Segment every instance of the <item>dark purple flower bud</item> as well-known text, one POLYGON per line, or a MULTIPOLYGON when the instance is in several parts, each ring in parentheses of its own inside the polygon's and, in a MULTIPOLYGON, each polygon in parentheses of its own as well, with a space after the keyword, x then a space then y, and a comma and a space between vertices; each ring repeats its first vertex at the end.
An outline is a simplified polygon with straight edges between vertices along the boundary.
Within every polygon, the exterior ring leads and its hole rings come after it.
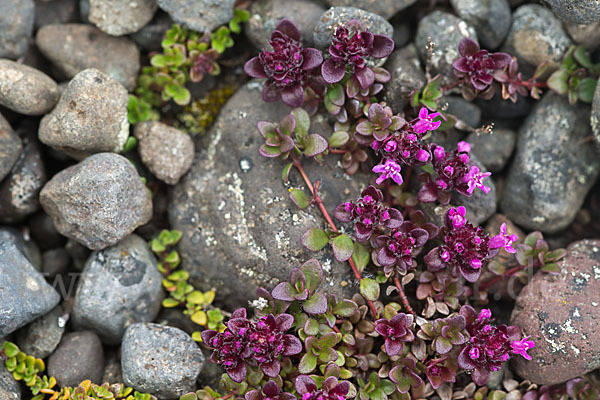
POLYGON ((296 396, 290 393, 286 392, 281 392, 281 389, 274 380, 269 380, 264 386, 261 390, 252 390, 246 393, 245 400, 297 400, 296 396))
POLYGON ((475 311, 471 306, 466 305, 461 307, 460 314, 466 319, 466 330, 470 337, 460 352, 458 359, 458 365, 465 370, 470 371, 474 382, 478 385, 485 385, 489 377, 490 372, 499 370, 504 362, 508 361, 513 351, 510 343, 517 341, 521 338, 521 329, 515 326, 495 325, 490 312, 486 308, 477 315, 475 311))
POLYGON ((451 383, 455 382, 456 376, 456 366, 451 364, 447 357, 443 357, 435 360, 430 360, 427 364, 425 373, 429 381, 434 389, 438 389, 444 382, 451 383))
POLYGON ((412 342, 414 339, 414 335, 411 329, 411 326, 413 322, 413 316, 409 314, 399 313, 390 320, 384 318, 380 319, 375 322, 375 331, 385 338, 384 346, 386 354, 391 357, 392 356, 400 355, 404 349, 404 342, 412 342))
POLYGON ((305 375, 301 375, 296 378, 295 385, 297 393, 301 396, 300 400, 345 400, 351 385, 346 381, 339 382, 337 378, 332 375, 323 381, 321 389, 319 389, 313 379, 305 375))
POLYGON ((464 37, 459 44, 459 54, 462 56, 453 63, 454 74, 459 78, 463 78, 473 86, 476 90, 481 91, 485 90, 494 81, 493 73, 507 66, 511 61, 510 55, 501 52, 495 53, 490 53, 486 50, 480 50, 479 45, 472 39, 464 37))
POLYGON ((334 211, 334 216, 342 222, 346 222, 355 221, 355 234, 357 241, 363 243, 369 240, 378 227, 383 226, 392 229, 400 227, 403 221, 402 214, 397 210, 393 208, 388 208, 383 205, 383 195, 380 190, 371 185, 361 192, 362 197, 355 202, 348 202, 338 205, 334 211))
POLYGON ((351 21, 345 26, 341 26, 336 29, 332 42, 329 48, 330 58, 323 63, 321 70, 323 78, 327 83, 332 84, 341 81, 347 71, 356 78, 361 88, 368 88, 375 82, 375 74, 371 68, 366 66, 366 58, 370 57, 378 59, 387 57, 393 51, 394 43, 392 39, 383 35, 375 35, 368 31, 364 30, 358 21, 351 21))
POLYGON ((244 71, 253 78, 268 78, 265 84, 262 95, 264 101, 275 101, 281 98, 284 103, 291 107, 301 107, 304 101, 304 86, 310 77, 310 72, 321 64, 323 60, 322 54, 319 50, 312 48, 303 48, 300 42, 300 30, 288 19, 282 19, 276 27, 271 36, 269 43, 274 51, 263 50, 258 56, 251 59, 244 65, 244 71))
POLYGON ((412 268, 414 263, 414 257, 420 253, 421 248, 427 242, 429 235, 426 230, 419 227, 412 222, 406 220, 399 228, 395 229, 388 235, 381 235, 376 238, 376 245, 378 249, 377 256, 377 262, 384 266, 397 266, 401 271, 406 271, 412 268))

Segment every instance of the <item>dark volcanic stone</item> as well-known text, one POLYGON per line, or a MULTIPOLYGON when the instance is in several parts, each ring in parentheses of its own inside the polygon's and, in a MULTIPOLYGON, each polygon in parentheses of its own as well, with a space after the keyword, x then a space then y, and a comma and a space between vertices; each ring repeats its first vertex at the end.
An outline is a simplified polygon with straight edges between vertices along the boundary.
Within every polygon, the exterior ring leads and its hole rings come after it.
POLYGON ((496 49, 506 37, 511 26, 511 12, 509 4, 507 0, 449 0, 458 16, 471 25, 476 31, 482 47, 491 50, 496 49))
POLYGON ((556 16, 563 21, 581 24, 589 24, 597 22, 600 20, 600 3, 596 0, 544 0, 549 5, 556 16))
POLYGON ((145 241, 137 235, 130 235, 116 245, 94 253, 89 258, 79 282, 73 307, 73 323, 80 329, 89 329, 95 331, 107 344, 118 344, 127 326, 134 323, 152 321, 158 314, 163 296, 161 280, 161 275, 157 268, 156 260, 145 241))
POLYGON ((466 140, 471 144, 472 151, 487 169, 494 173, 501 171, 508 161, 514 149, 517 135, 514 131, 507 129, 494 129, 491 135, 483 133, 484 134, 470 133, 466 140))
MULTIPOLYGON (((286 163, 282 160, 262 158, 257 151, 263 140, 255 127, 259 120, 279 121, 290 110, 281 103, 266 103, 261 100, 261 85, 254 81, 240 89, 226 104, 209 135, 207 148, 197 153, 192 168, 172 191, 169 218, 172 228, 184 232, 179 248, 182 259, 198 287, 216 287, 219 300, 234 308, 254 298, 255 290, 260 286, 271 288, 281 280, 288 279, 291 269, 298 267, 308 259, 316 257, 324 264, 325 286, 330 293, 345 294, 349 289, 348 283, 353 281, 348 266, 334 261, 327 249, 315 254, 302 248, 300 238, 311 227, 324 227, 324 222, 317 208, 298 209, 289 200, 288 187, 303 188, 304 184, 296 170, 291 171, 291 186, 284 185, 280 174, 286 163), (241 139, 239 132, 249 133, 241 139)), ((321 193, 325 205, 330 213, 341 202, 359 197, 361 186, 366 184, 368 177, 359 173, 351 179, 335 164, 339 161, 334 157, 327 157, 322 167, 309 160, 304 163, 309 177, 322 180, 321 193)), ((311 129, 328 137, 331 130, 326 118, 318 115, 312 118, 311 129)))
POLYGON ((600 240, 582 240, 569 245, 567 257, 559 261, 560 273, 555 276, 539 271, 519 295, 511 319, 511 324, 519 326, 537 345, 528 352, 534 359, 529 362, 519 357, 513 364, 517 373, 523 378, 537 384, 554 385, 585 374, 600 367, 600 338, 597 334, 598 321, 600 317, 600 240))
POLYGON ((65 312, 60 304, 51 311, 43 316, 37 319, 20 331, 16 336, 18 345, 22 351, 37 358, 45 358, 49 355, 56 349, 60 342, 65 330, 65 323, 61 323, 59 320, 65 312))
POLYGON ((90 68, 95 68, 105 73, 120 82, 129 90, 134 90, 138 72, 140 68, 140 54, 136 45, 128 38, 111 36, 90 25, 80 24, 53 24, 46 25, 39 29, 36 35, 36 45, 45 57, 49 59, 67 78, 71 78, 81 71, 90 68))
MULTIPOLYGON (((21 389, 19 383, 13 378, 12 373, 8 372, 5 366, 3 361, 0 365, 0 398, 4 400, 21 400, 21 389)), ((0 340, 0 345, 2 344, 2 340, 0 340)))
POLYGON ((326 9, 323 6, 316 2, 304 0, 259 0, 252 3, 250 10, 250 19, 244 26, 245 32, 254 45, 259 49, 267 47, 272 32, 278 23, 283 18, 289 18, 300 30, 302 43, 307 46, 313 43, 313 33, 316 22, 326 9))
POLYGON ((162 51, 161 42, 167 30, 171 28, 173 24, 173 21, 168 14, 159 10, 150 22, 138 31, 130 35, 131 39, 139 46, 145 50, 150 51, 162 51))
POLYGON ((8 128, 0 126, 0 182, 6 177, 15 163, 18 159, 23 149, 22 146, 21 139, 12 130, 9 125, 8 128))
POLYGON ((99 250, 115 244, 131 233, 138 227, 148 222, 152 214, 152 204, 150 194, 131 162, 124 157, 113 153, 101 153, 88 157, 83 161, 62 171, 56 175, 45 185, 40 194, 40 201, 45 210, 53 219, 55 225, 60 233, 76 240, 93 250, 99 250))
POLYGON ((134 1, 128 0, 90 0, 90 10, 88 16, 88 20, 104 32, 114 36, 119 36, 130 33, 136 32, 151 20, 157 8, 156 0, 138 0, 134 1))
POLYGON ((590 124, 592 131, 596 144, 596 145, 600 150, 600 85, 597 84, 592 103, 591 115, 590 116, 590 124))
POLYGON ((46 282, 41 274, 37 272, 17 247, 14 242, 6 240, 0 240, 0 289, 0 334, 1 338, 48 312, 57 305, 60 299, 59 294, 46 282))
POLYGON ((369 12, 379 15, 388 20, 398 12, 414 4, 418 0, 326 0, 328 4, 335 7, 340 6, 350 6, 362 9, 369 12))
POLYGON ((233 18, 233 12, 234 0, 157 0, 158 6, 163 10, 168 13, 175 22, 180 23, 193 30, 201 32, 210 32, 220 25, 228 23, 233 18))
POLYGON ((384 85, 383 93, 383 97, 389 106, 395 111, 401 110, 410 103, 410 95, 413 90, 422 88, 426 82, 425 75, 421 67, 416 48, 412 43, 405 47, 392 52, 387 61, 384 67, 391 73, 391 80, 384 85))
POLYGON ((5 57, 15 59, 25 54, 27 50, 34 26, 34 4, 33 0, 0 0, 0 39, 0 58, 5 57))
POLYGON ((104 358, 102 345, 100 340, 97 335, 89 331, 67 333, 63 338, 59 346, 53 354, 48 358, 48 374, 56 378, 58 386, 78 386, 81 381, 88 379, 94 382, 100 382, 103 373, 104 363, 104 358))
POLYGON ((549 233, 557 232, 570 224, 581 206, 588 191, 594 183, 599 171, 600 162, 593 146, 585 146, 585 140, 590 134, 587 109, 570 105, 565 97, 548 92, 535 107, 520 129, 515 158, 511 165, 500 205, 504 214, 519 225, 530 230, 539 230, 549 233))
POLYGON ((130 326, 126 331, 123 337, 121 363, 124 382, 142 392, 149 392, 162 399, 174 399, 193 389, 205 361, 204 355, 198 346, 189 335, 177 328, 148 323, 138 323, 130 326))

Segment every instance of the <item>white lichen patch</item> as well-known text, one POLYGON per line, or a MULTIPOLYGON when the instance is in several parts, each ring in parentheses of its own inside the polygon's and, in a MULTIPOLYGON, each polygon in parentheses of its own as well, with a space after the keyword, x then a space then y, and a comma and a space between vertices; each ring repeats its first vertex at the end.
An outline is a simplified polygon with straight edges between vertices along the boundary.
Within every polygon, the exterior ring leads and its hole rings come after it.
POLYGON ((566 332, 570 334, 575 334, 579 332, 577 329, 572 326, 572 321, 571 319, 567 319, 561 326, 561 329, 566 332))

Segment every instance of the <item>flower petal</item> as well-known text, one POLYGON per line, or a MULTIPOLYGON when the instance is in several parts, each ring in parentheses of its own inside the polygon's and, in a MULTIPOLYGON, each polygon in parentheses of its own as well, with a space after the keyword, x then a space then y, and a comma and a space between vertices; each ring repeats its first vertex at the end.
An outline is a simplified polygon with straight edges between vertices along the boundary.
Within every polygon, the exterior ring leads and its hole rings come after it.
POLYGON ((228 370, 227 369, 227 373, 231 379, 235 382, 239 383, 243 381, 246 377, 246 364, 243 362, 238 362, 238 363, 235 368, 228 370))

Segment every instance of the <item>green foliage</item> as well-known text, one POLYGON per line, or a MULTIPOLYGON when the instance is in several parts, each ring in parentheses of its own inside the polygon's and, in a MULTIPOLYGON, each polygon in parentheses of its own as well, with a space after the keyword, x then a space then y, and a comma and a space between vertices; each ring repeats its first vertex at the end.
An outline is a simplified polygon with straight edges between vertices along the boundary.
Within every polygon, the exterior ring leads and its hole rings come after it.
POLYGON ((412 94, 411 101, 411 106, 416 108, 421 106, 425 106, 431 110, 437 110, 438 106, 437 104, 438 100, 442 97, 442 91, 440 87, 441 83, 441 76, 437 75, 426 84, 421 90, 417 90, 412 94))
POLYGON ((574 104, 579 100, 587 103, 591 103, 593 98, 598 78, 600 74, 600 64, 593 64, 590 59, 589 55, 582 46, 571 46, 562 61, 560 68, 549 77, 547 83, 548 87, 557 93, 563 95, 567 95, 570 103, 574 104))
POLYGON ((516 245, 516 252, 515 257, 518 263, 522 266, 530 266, 538 268, 547 273, 554 274, 558 274, 560 271, 557 261, 565 257, 568 252, 563 248, 550 251, 548 243, 544 240, 541 232, 536 231, 531 233, 525 238, 523 244, 516 245))

